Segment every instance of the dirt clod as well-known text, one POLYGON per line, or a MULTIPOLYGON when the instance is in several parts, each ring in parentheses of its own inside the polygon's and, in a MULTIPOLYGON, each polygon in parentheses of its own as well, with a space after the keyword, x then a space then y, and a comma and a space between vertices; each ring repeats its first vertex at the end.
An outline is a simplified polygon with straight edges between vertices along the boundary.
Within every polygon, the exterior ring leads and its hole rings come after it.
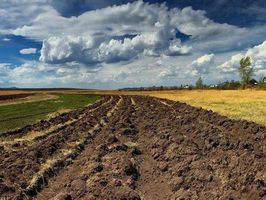
POLYGON ((60 193, 53 198, 51 199, 54 200, 72 200, 72 198, 70 194, 66 193, 60 193))

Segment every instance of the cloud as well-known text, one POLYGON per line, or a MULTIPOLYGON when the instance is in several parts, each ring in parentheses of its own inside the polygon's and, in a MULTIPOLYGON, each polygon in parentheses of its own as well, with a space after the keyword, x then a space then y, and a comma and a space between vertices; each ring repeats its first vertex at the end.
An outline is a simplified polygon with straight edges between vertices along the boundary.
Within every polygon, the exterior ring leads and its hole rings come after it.
POLYGON ((194 69, 189 65, 188 65, 184 67, 175 67, 160 69, 162 70, 158 73, 158 77, 162 80, 168 80, 172 79, 176 81, 174 82, 177 82, 177 80, 182 84, 186 83, 188 79, 189 80, 195 78, 197 75, 198 77, 198 71, 194 69))
POLYGON ((238 67, 239 67, 239 63, 241 59, 242 57, 243 59, 243 55, 241 54, 235 54, 237 55, 233 55, 230 60, 227 61, 217 67, 221 72, 225 73, 229 73, 236 72, 238 67))
POLYGON ((206 12, 201 10, 195 10, 191 8, 193 7, 186 7, 180 10, 176 8, 171 10, 171 24, 176 24, 178 29, 183 33, 190 35, 194 38, 206 39, 204 38, 208 37, 210 40, 210 38, 215 37, 218 35, 228 35, 239 31, 244 30, 235 26, 224 23, 224 24, 217 23, 206 17, 206 12))
POLYGON ((175 71, 169 70, 170 69, 165 69, 161 71, 159 71, 161 72, 157 75, 161 78, 172 76, 175 76, 176 75, 175 71))
MULTIPOLYGON (((216 23, 205 16, 207 12, 200 10, 193 10, 190 6, 182 9, 176 8, 170 9, 163 4, 155 4, 145 3, 142 1, 134 1, 136 2, 121 5, 108 7, 101 9, 84 12, 81 15, 68 18, 62 16, 54 9, 48 5, 44 6, 44 9, 33 19, 27 19, 23 26, 19 26, 13 30, 14 33, 25 36, 42 39, 46 39, 51 36, 70 35, 92 35, 97 34, 112 35, 137 34, 147 32, 151 32, 157 27, 153 26, 158 22, 164 25, 168 25, 172 28, 177 29, 183 33, 190 35, 194 38, 207 39, 221 35, 226 36, 239 33, 245 31, 245 29, 224 23, 225 24, 216 23), (49 19, 53 20, 53 24, 50 23, 49 19)), ((35 13, 37 10, 32 9, 35 13)))
POLYGON ((40 61, 57 64, 58 63, 72 62, 73 61, 78 60, 81 62, 86 61, 86 58, 85 51, 93 47, 93 45, 94 41, 89 37, 82 37, 66 36, 64 37, 51 37, 48 39, 43 41, 43 45, 41 51, 40 61))
POLYGON ((59 86, 69 86, 77 85, 80 83, 87 84, 92 82, 95 80, 94 76, 95 72, 89 70, 85 67, 74 63, 70 63, 63 65, 52 65, 40 62, 33 61, 29 61, 25 63, 15 67, 11 65, 7 64, 0 64, 0 80, 4 82, 4 85, 10 85, 22 87, 50 87, 55 84, 59 86), (34 85, 31 84, 34 83, 34 85))
POLYGON ((7 63, 0 63, 0 76, 6 76, 12 65, 13 64, 7 63))
POLYGON ((8 42, 12 39, 7 38, 3 38, 2 41, 7 42, 8 42))
MULTIPOLYGON (((113 62, 120 59, 125 60, 129 60, 138 57, 142 55, 149 56, 157 55, 161 53, 172 56, 181 55, 196 52, 228 51, 238 47, 242 47, 248 44, 246 38, 252 36, 253 38, 265 36, 265 29, 261 29, 251 30, 247 28, 242 28, 224 23, 217 23, 206 17, 206 12, 201 10, 195 10, 191 7, 170 9, 164 4, 152 4, 141 1, 137 1, 121 5, 108 7, 96 10, 87 11, 77 16, 73 16, 68 18, 63 16, 48 3, 40 0, 36 3, 31 2, 34 6, 29 10, 29 14, 24 16, 25 20, 23 25, 14 23, 11 27, 15 26, 16 28, 5 30, 13 34, 20 35, 44 41, 43 46, 47 45, 56 48, 63 45, 55 44, 52 40, 60 41, 63 43, 65 39, 70 39, 69 44, 72 44, 71 40, 77 40, 81 37, 85 38, 84 41, 88 39, 95 41, 93 49, 85 50, 88 58, 82 59, 81 62, 113 62), (184 44, 175 36, 177 32, 181 32, 186 35, 190 35, 190 40, 184 44), (135 35, 135 38, 127 38, 122 41, 114 38, 118 36, 122 37, 126 35, 135 35), (154 41, 147 41, 148 36, 154 41), (42 9, 35 9, 35 7, 40 7, 41 4, 42 9), (114 49, 114 51, 110 51, 106 48, 114 49), (132 55, 131 59, 127 55, 132 55), (30 14, 33 18, 29 18, 30 14), (102 52, 106 55, 101 54, 102 52)), ((50 48, 44 47, 45 50, 41 60, 46 60, 51 63, 63 62, 66 60, 77 61, 84 52, 74 53, 70 53, 72 58, 66 57, 60 61, 55 55, 50 58, 56 57, 55 61, 44 56, 53 54, 45 51, 49 50, 54 51, 50 48)), ((55 8, 59 8, 59 6, 53 1, 55 8)), ((15 0, 10 0, 14 3, 12 5, 16 7, 15 0)), ((83 1, 84 5, 91 1, 83 1)), ((68 7, 63 1, 62 5, 68 7)), ((68 51, 73 47, 69 47, 68 51)), ((85 47, 79 46, 83 49, 85 47)))
POLYGON ((0 29, 0 33, 5 34, 9 34, 13 30, 21 26, 25 25, 25 23, 30 23, 41 13, 43 13, 47 11, 52 7, 48 5, 47 0, 20 0, 22 1, 14 0, 0 0, 0 16, 1 20, 0 29))
POLYGON ((252 47, 254 48, 250 48, 244 53, 240 53, 232 56, 231 59, 225 62, 217 67, 221 72, 226 73, 233 73, 237 71, 238 69, 240 60, 244 57, 249 56, 251 57, 252 65, 258 74, 259 73, 262 71, 265 71, 266 67, 266 41, 265 41, 259 45, 252 47))
POLYGON ((203 66, 207 64, 211 64, 209 63, 213 62, 214 56, 214 54, 208 54, 204 55, 198 58, 192 62, 192 65, 199 66, 199 67, 203 66))
POLYGON ((119 5, 135 1, 135 0, 89 0, 59 0, 61 1, 55 0, 51 0, 51 5, 61 14, 66 17, 75 16, 77 16, 81 14, 86 11, 99 9, 113 5, 119 5))
POLYGON ((171 24, 175 24, 178 30, 187 35, 190 35, 190 40, 186 44, 193 47, 193 52, 214 53, 222 53, 232 51, 240 50, 254 45, 265 40, 266 27, 264 23, 256 26, 248 27, 237 27, 237 26, 225 23, 218 23, 206 17, 206 12, 201 10, 195 10, 191 7, 186 7, 182 9, 171 9, 171 24))
POLYGON ((3 5, 5 11, 8 11, 15 18, 12 20, 6 17, 6 21, 7 27, 3 27, 2 32, 12 34, 19 35, 42 41, 43 43, 40 60, 46 62, 51 63, 78 62, 83 63, 118 62, 122 60, 132 60, 144 56, 157 56, 164 54, 171 56, 176 56, 190 53, 191 47, 187 45, 183 45, 179 39, 175 37, 177 30, 175 25, 169 23, 171 16, 169 9, 163 4, 151 4, 140 1, 117 6, 107 7, 102 9, 85 12, 78 16, 68 18, 60 15, 46 0, 30 1, 31 5, 25 1, 23 6, 14 0, 11 0, 10 5, 13 9, 8 8, 8 2, 3 5), (18 9, 24 10, 24 6, 27 13, 22 16, 15 14, 18 9), (117 37, 123 37, 126 35, 136 35, 133 38, 115 39, 117 37), (93 42, 93 47, 87 47, 87 42, 93 42), (19 18, 24 19, 23 22, 19 18), (81 39, 83 43, 79 43, 81 39))
POLYGON ((0 80, 4 80, 5 84, 22 87, 52 87, 56 85, 58 87, 72 87, 107 88, 119 88, 124 87, 162 85, 169 84, 169 81, 174 83, 172 85, 184 83, 187 78, 191 78, 193 73, 191 69, 184 67, 187 61, 191 60, 190 55, 182 60, 183 64, 172 66, 172 63, 176 63, 177 57, 162 56, 158 57, 143 57, 133 62, 126 62, 113 64, 113 63, 102 64, 102 67, 94 68, 90 68, 85 64, 75 62, 71 62, 56 64, 52 64, 35 61, 27 61, 26 63, 16 66, 8 65, 5 71, 5 78, 1 77, 0 80), (159 74, 161 71, 168 69, 178 73, 174 76, 160 77, 159 74))
POLYGON ((252 60, 253 65, 256 70, 265 69, 266 67, 266 39, 263 43, 252 48, 248 49, 247 53, 246 51, 246 56, 250 56, 252 60))
POLYGON ((23 55, 28 54, 36 54, 37 53, 37 49, 35 48, 24 48, 26 49, 21 49, 20 52, 20 54, 25 54, 23 55))
POLYGON ((166 6, 154 4, 149 4, 141 1, 137 1, 130 4, 126 4, 118 6, 114 6, 92 11, 84 12, 83 14, 76 17, 66 18, 61 16, 57 11, 52 8, 40 13, 34 20, 30 20, 22 26, 15 28, 12 33, 16 34, 41 39, 47 39, 52 36, 56 36, 69 35, 73 36, 78 35, 82 36, 93 35, 113 36, 129 34, 138 34, 146 32, 152 32, 155 28, 155 23, 165 24, 165 22, 169 21, 168 10, 166 6), (49 23, 52 19, 53 24, 49 23))
MULTIPOLYGON (((187 54, 192 51, 192 46, 199 41, 217 41, 217 38, 222 36, 225 37, 243 34, 246 30, 232 25, 216 23, 206 17, 204 11, 196 11, 189 7, 182 9, 169 9, 163 4, 151 4, 140 1, 86 12, 76 17, 65 18, 52 8, 46 10, 42 12, 32 21, 13 30, 11 33, 47 41, 43 44, 51 46, 55 43, 47 44, 56 37, 60 37, 62 42, 67 37, 80 37, 91 38, 96 41, 94 48, 97 48, 107 54, 106 56, 100 55, 101 58, 95 60, 112 61, 119 59, 128 60, 128 52, 134 58, 144 53, 144 55, 157 55, 161 53, 172 56, 187 54), (179 31, 190 36, 192 41, 186 45, 181 44, 180 40, 175 38, 175 34, 179 31), (116 36, 123 36, 125 35, 136 35, 135 38, 128 38, 123 41, 112 39, 116 36), (110 52, 106 47, 114 48, 118 55, 110 57, 115 53, 110 52), (150 37, 151 41, 146 40, 150 37), (49 23, 53 20, 53 24, 49 23), (123 49, 118 51, 117 49, 123 49)), ((95 51, 98 56, 98 52, 96 49, 88 54, 95 56, 95 51)), ((63 60, 68 60, 68 58, 63 58, 63 60)), ((220 46, 224 44, 220 42, 220 46)))
POLYGON ((182 46, 180 40, 176 40, 169 42, 169 37, 159 33, 163 30, 159 28, 156 32, 139 35, 136 36, 131 39, 127 38, 123 40, 116 40, 112 39, 106 43, 105 41, 99 44, 93 38, 89 37, 74 37, 70 36, 62 37, 52 37, 47 40, 43 41, 43 46, 41 50, 41 55, 40 60, 44 62, 53 63, 57 63, 72 62, 74 61, 82 63, 111 63, 129 60, 136 58, 139 56, 159 56, 163 54, 174 56, 179 55, 184 55, 189 53, 190 48, 186 46, 182 46))
POLYGON ((214 54, 207 54, 205 55, 204 55, 198 58, 191 63, 192 67, 196 69, 197 70, 199 74, 204 74, 208 73, 210 69, 213 66, 211 66, 214 62, 214 54))
POLYGON ((11 70, 12 66, 12 64, 8 63, 0 63, 0 82, 1 86, 0 87, 4 87, 8 85, 9 83, 9 74, 11 70))
POLYGON ((162 62, 165 67, 159 72, 158 77, 163 78, 173 78, 173 77, 181 79, 187 79, 195 77, 201 75, 210 73, 212 71, 210 70, 214 65, 214 54, 206 54, 195 59, 191 62, 186 62, 185 64, 176 66, 169 67, 169 65, 167 68, 167 64, 163 63, 165 62, 165 60, 162 62))
MULTIPOLYGON (((22 36, 42 42, 39 61, 33 62, 27 61, 23 64, 18 66, 5 66, 5 75, 12 84, 20 84, 28 87, 33 82, 47 86, 54 84, 61 85, 85 85, 89 84, 101 86, 133 85, 174 84, 190 80, 194 81, 194 77, 202 74, 223 72, 230 73, 235 71, 241 55, 237 55, 241 50, 258 42, 265 39, 265 25, 244 28, 224 23, 218 23, 208 18, 205 11, 195 10, 191 7, 170 9, 164 4, 154 4, 137 1, 121 5, 105 7, 111 1, 96 1, 100 9, 96 10, 89 4, 95 0, 83 0, 84 8, 78 7, 71 11, 74 1, 32 0, 0 0, 0 15, 2 23, 0 25, 0 34, 12 34, 22 36), (231 51, 238 52, 229 61, 225 61, 231 51), (180 41, 180 34, 184 35, 189 39, 180 41), (213 70, 212 66, 217 66, 216 61, 219 65, 218 70, 213 70), (228 53, 223 58, 222 53, 228 53)), ((263 68, 264 62, 263 47, 250 51, 257 68, 263 68)), ((33 52, 27 49, 26 53, 33 52)), ((119 2, 115 0, 111 2, 119 2)))

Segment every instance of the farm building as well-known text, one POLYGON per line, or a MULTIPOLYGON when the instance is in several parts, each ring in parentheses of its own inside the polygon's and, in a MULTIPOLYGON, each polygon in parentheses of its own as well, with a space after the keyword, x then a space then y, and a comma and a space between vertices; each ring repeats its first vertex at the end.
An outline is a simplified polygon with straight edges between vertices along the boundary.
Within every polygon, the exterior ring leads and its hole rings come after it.
POLYGON ((258 85, 258 83, 255 79, 251 79, 249 82, 250 85, 258 85))

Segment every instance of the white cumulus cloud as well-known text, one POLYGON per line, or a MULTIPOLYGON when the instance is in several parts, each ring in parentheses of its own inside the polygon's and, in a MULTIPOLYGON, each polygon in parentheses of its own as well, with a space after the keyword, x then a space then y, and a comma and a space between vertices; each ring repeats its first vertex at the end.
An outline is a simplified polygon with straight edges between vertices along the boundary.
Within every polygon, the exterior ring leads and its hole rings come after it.
POLYGON ((244 53, 240 53, 232 56, 231 59, 225 62, 217 67, 221 72, 227 73, 236 72, 239 66, 239 61, 240 63, 241 58, 248 56, 251 58, 252 65, 257 73, 260 73, 261 70, 265 71, 266 67, 266 41, 265 41, 259 45, 252 47, 254 48, 250 48, 244 53))
POLYGON ((204 74, 208 73, 214 62, 214 54, 208 54, 204 55, 191 62, 192 67, 196 69, 197 70, 199 74, 204 74))
MULTIPOLYGON (((154 4, 146 3, 140 0, 135 2, 117 6, 113 6, 101 9, 85 12, 78 16, 67 18, 62 16, 50 5, 41 0, 38 4, 45 4, 42 10, 38 10, 39 14, 33 19, 28 18, 25 24, 9 31, 14 34, 28 37, 44 41, 42 50, 41 61, 46 61, 50 63, 61 63, 69 61, 73 61, 85 63, 114 62, 121 60, 128 60, 145 56, 158 56, 162 54, 173 56, 188 54, 193 51, 193 46, 200 46, 196 43, 203 43, 207 41, 217 41, 217 37, 225 37, 236 35, 243 35, 246 29, 227 24, 223 24, 217 23, 207 18, 204 11, 194 10, 190 7, 180 9, 178 8, 170 9, 164 4, 154 4), (190 35, 192 42, 183 45, 180 40, 175 37, 177 31, 190 35), (86 44, 76 43, 72 40, 79 40, 81 36, 82 40, 86 44), (93 46, 88 48, 86 42, 88 41, 93 42, 93 46), (80 51, 70 52, 78 46, 80 51), (132 35, 128 38, 124 36, 132 35), (121 37, 121 39, 114 38, 121 37), (57 53, 61 56, 56 55, 57 53)), ((224 46, 226 42, 214 45, 217 49, 221 46, 224 46)))
POLYGON ((28 54, 36 54, 37 53, 37 49, 35 48, 24 48, 26 49, 21 49, 20 52, 20 54, 25 54, 23 55, 28 54))
POLYGON ((217 67, 220 70, 225 73, 227 73, 236 72, 238 67, 239 67, 239 63, 241 59, 242 57, 243 59, 243 55, 239 53, 240 54, 233 55, 230 60, 227 61, 217 67))
POLYGON ((42 46, 40 60, 45 62, 54 63, 61 63, 74 61, 84 63, 100 63, 104 62, 106 63, 117 62, 134 59, 140 56, 159 56, 162 54, 172 56, 188 54, 190 51, 190 47, 181 44, 180 39, 173 39, 176 32, 166 25, 156 23, 154 32, 141 33, 131 38, 123 38, 122 40, 114 39, 106 40, 106 38, 87 36, 73 36, 51 37, 44 41, 42 46))

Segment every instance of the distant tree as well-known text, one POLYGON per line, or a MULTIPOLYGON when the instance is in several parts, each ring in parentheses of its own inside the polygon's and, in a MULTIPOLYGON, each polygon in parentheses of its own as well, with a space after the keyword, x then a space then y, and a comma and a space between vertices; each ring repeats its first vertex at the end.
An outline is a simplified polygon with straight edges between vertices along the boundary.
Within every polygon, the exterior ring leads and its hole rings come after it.
POLYGON ((226 81, 218 84, 217 88, 220 89, 224 89, 222 90, 227 89, 237 89, 241 87, 241 83, 238 81, 230 80, 232 81, 226 81))
POLYGON ((240 60, 240 64, 239 69, 238 69, 241 80, 242 86, 244 87, 249 84, 250 81, 254 73, 254 70, 252 66, 251 65, 251 60, 249 56, 248 56, 246 57, 245 57, 240 60))
POLYGON ((202 78, 200 77, 199 77, 195 84, 195 87, 198 89, 202 89, 204 87, 202 78))

